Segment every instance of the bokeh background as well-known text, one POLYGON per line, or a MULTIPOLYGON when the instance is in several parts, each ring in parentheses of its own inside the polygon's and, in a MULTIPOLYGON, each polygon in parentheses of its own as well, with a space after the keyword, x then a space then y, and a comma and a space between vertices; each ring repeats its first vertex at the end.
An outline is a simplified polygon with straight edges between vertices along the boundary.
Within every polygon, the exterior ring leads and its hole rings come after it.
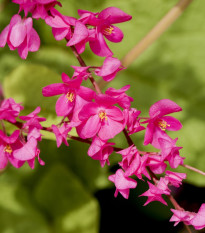
MULTIPOLYGON (((87 156, 88 145, 73 141, 69 141, 70 147, 62 145, 58 150, 53 135, 43 132, 45 139, 40 143, 41 157, 47 164, 42 167, 37 164, 33 171, 26 165, 19 169, 8 167, 0 176, 0 233, 74 233, 141 232, 186 232, 182 223, 175 227, 169 221, 171 215, 170 208, 172 207, 168 200, 168 207, 158 203, 151 203, 144 208, 145 197, 137 197, 149 188, 146 182, 139 181, 136 190, 131 190, 129 201, 119 196, 114 198, 114 185, 106 178, 115 171, 120 158, 116 153, 110 156, 111 166, 100 167, 100 163, 87 156)), ((174 138, 178 137, 178 146, 182 146, 181 155, 185 157, 185 163, 205 171, 205 65, 205 39, 205 21, 204 14, 205 0, 197 0, 192 3, 183 14, 172 26, 135 61, 125 70, 124 70, 108 85, 104 89, 108 87, 120 88, 125 85, 131 84, 128 94, 134 98, 132 106, 142 111, 142 115, 146 116, 151 105, 160 99, 169 98, 181 106, 183 111, 174 115, 183 123, 182 131, 169 134, 174 138)), ((0 81, 6 98, 11 97, 25 106, 24 115, 32 111, 38 106, 41 106, 43 116, 48 118, 45 127, 61 121, 55 114, 55 107, 56 97, 43 98, 41 93, 42 87, 54 82, 60 82, 62 71, 72 76, 73 69, 69 66, 78 64, 70 49, 66 45, 66 41, 56 42, 53 37, 51 30, 42 20, 34 21, 34 26, 41 38, 41 49, 35 53, 29 53, 27 60, 21 60, 16 51, 10 51, 7 46, 0 49, 0 81)), ((119 44, 108 43, 117 58, 122 59, 152 28, 177 2, 176 0, 154 0, 150 1, 132 0, 127 1, 121 0, 61 0, 63 7, 58 9, 61 13, 78 18, 77 9, 83 9, 98 12, 107 7, 112 6, 118 7, 134 17, 131 21, 118 25, 124 31, 124 40, 119 44)), ((182 187, 172 191, 175 198, 186 210, 197 211, 200 205, 205 202, 205 177, 182 167, 176 170, 180 172, 187 172, 187 179, 182 187)), ((18 13, 18 7, 10 1, 0 0, 0 32, 9 23, 12 15, 18 13)), ((87 45, 87 50, 81 55, 88 65, 101 66, 103 59, 92 54, 87 45)), ((139 149, 153 150, 149 145, 146 149, 142 146, 144 132, 132 137, 139 149)), ((114 141, 118 147, 127 147, 126 141, 123 135, 118 135, 114 141)), ((12 131, 12 127, 7 125, 8 131, 12 131)))

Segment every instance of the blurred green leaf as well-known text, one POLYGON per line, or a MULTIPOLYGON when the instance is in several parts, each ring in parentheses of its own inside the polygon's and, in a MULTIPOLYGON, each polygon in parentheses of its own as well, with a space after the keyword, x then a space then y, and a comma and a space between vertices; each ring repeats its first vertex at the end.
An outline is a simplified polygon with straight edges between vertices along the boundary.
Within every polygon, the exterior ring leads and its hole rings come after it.
POLYGON ((0 178, 0 185, 1 189, 0 196, 0 227, 1 225, 0 233, 20 233, 24 232, 35 233, 37 232, 42 233, 47 233, 51 232, 45 218, 35 206, 31 203, 29 194, 27 190, 22 186, 18 183, 13 175, 12 179, 6 174, 2 174, 0 178))
POLYGON ((78 179, 75 175, 68 170, 65 166, 60 164, 57 164, 50 167, 48 171, 41 179, 35 188, 35 198, 40 207, 44 209, 49 217, 54 220, 54 227, 56 232, 61 233, 67 232, 72 233, 98 233, 99 217, 99 213, 98 204, 96 200, 87 192, 78 179))

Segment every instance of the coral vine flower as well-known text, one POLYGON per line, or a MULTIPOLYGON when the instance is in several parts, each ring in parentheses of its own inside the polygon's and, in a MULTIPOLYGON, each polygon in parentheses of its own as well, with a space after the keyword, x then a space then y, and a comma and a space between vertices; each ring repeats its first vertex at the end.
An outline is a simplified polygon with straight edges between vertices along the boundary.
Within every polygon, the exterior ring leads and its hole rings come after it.
POLYGON ((106 57, 103 63, 102 67, 98 68, 95 69, 95 74, 102 77, 105 81, 109 82, 109 81, 113 80, 119 71, 125 69, 125 67, 123 67, 120 60, 116 58, 112 57, 106 57))
POLYGON ((78 77, 74 79, 70 79, 64 72, 62 75, 62 79, 63 83, 59 83, 51 84, 43 88, 42 92, 44 97, 48 97, 62 94, 59 98, 56 103, 56 112, 58 116, 68 116, 73 110, 75 106, 79 102, 83 99, 87 101, 91 101, 94 98, 95 92, 90 89, 86 87, 81 86, 82 81, 82 77, 78 77))
POLYGON ((202 204, 199 210, 198 209, 198 213, 192 218, 190 222, 194 227, 196 230, 200 230, 205 227, 205 204, 202 204))
POLYGON ((12 17, 9 25, 1 32, 0 37, 0 47, 4 47, 7 43, 10 49, 13 50, 17 49, 19 54, 22 59, 26 59, 29 51, 34 52, 38 50, 40 46, 40 39, 37 33, 33 27, 33 22, 31 17, 23 19, 22 20, 20 15, 17 14, 12 17))
POLYGON ((60 127, 55 126, 57 125, 52 125, 52 129, 56 137, 57 147, 61 147, 60 146, 64 141, 65 145, 69 146, 68 141, 67 143, 67 138, 68 132, 70 132, 72 128, 72 127, 65 123, 60 127))
POLYGON ((53 9, 49 12, 51 12, 51 16, 46 17, 45 21, 46 23, 47 24, 52 27, 52 32, 56 40, 61 40, 65 38, 66 40, 70 40, 71 36, 72 36, 72 32, 71 28, 75 25, 76 21, 76 19, 72 17, 62 15, 62 14, 55 9, 53 9))
POLYGON ((184 173, 180 173, 168 171, 166 171, 166 175, 165 177, 169 182, 169 184, 174 185, 172 186, 178 187, 182 184, 182 180, 185 179, 186 179, 186 174, 184 173))
POLYGON ((116 89, 111 87, 106 90, 105 93, 110 96, 111 96, 116 99, 118 105, 123 108, 128 109, 130 108, 131 104, 134 100, 133 98, 129 96, 125 93, 130 87, 130 85, 127 85, 125 86, 120 89, 116 89))
POLYGON ((187 225, 191 225, 191 221, 196 214, 197 213, 181 210, 171 209, 172 213, 173 211, 173 216, 171 217, 170 222, 175 222, 174 225, 175 226, 180 222, 182 222, 187 225))
POLYGON ((112 145, 115 145, 115 143, 109 143, 105 141, 100 139, 99 137, 95 136, 92 141, 92 143, 90 147, 89 146, 88 155, 93 158, 91 159, 98 160, 99 160, 102 167, 104 167, 105 163, 110 164, 109 161, 109 155, 111 155, 113 151, 113 149, 112 145))
POLYGON ((13 0, 11 1, 19 5, 19 13, 22 11, 24 11, 26 17, 30 11, 32 13, 32 17, 38 19, 40 18, 45 19, 46 16, 48 16, 48 12, 56 5, 59 4, 57 5, 61 6, 61 4, 59 1, 53 0, 13 0))
POLYGON ((182 110, 180 106, 179 106, 174 102, 168 99, 162 99, 151 106, 149 112, 150 117, 149 120, 148 120, 143 123, 148 123, 145 134, 144 143, 144 145, 147 145, 153 141, 153 137, 155 137, 155 133, 156 129, 159 129, 164 132, 166 130, 175 131, 180 130, 182 126, 179 120, 171 116, 167 116, 165 115, 180 111, 182 110))
POLYGON ((17 122, 16 121, 16 116, 17 118, 21 110, 23 110, 23 106, 22 106, 14 101, 14 99, 10 98, 3 100, 1 104, 0 111, 0 119, 9 121, 13 123, 17 122))
POLYGON ((148 198, 144 206, 148 204, 153 201, 158 201, 166 205, 168 205, 167 204, 162 197, 162 194, 169 195, 170 193, 170 191, 167 186, 168 184, 168 180, 165 180, 167 179, 161 177, 156 186, 151 183, 148 180, 149 190, 139 196, 147 196, 148 198))
POLYGON ((108 96, 103 94, 99 94, 95 99, 96 103, 89 103, 83 106, 81 110, 78 115, 80 120, 82 123, 76 128, 78 133, 80 137, 84 139, 87 138, 91 138, 97 135, 103 140, 107 140, 113 138, 124 129, 124 116, 122 112, 118 107, 114 106, 113 106, 116 102, 114 98, 108 96))
POLYGON ((113 54, 107 45, 105 41, 104 37, 110 41, 115 43, 120 42, 123 38, 123 34, 121 30, 117 27, 112 24, 115 24, 125 22, 129 20, 131 20, 132 17, 121 10, 115 7, 108 7, 99 13, 99 14, 81 10, 78 10, 79 15, 81 16, 80 20, 89 24, 94 27, 94 34, 90 37, 89 42, 91 50, 97 55, 103 57, 112 56, 113 54))
POLYGON ((137 185, 137 182, 133 179, 125 176, 123 171, 122 169, 118 169, 115 174, 108 177, 109 180, 115 184, 116 188, 116 190, 114 196, 117 197, 118 193, 119 192, 120 192, 122 196, 126 199, 128 199, 130 190, 130 188, 135 189, 137 185))

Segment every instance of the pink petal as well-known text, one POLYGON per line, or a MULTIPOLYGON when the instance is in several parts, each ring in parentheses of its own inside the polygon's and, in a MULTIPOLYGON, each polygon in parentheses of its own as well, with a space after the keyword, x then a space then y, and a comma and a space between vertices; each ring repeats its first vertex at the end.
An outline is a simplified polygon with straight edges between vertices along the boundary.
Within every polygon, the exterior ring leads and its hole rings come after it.
POLYGON ((152 117, 157 115, 158 117, 166 115, 172 113, 182 111, 182 108, 174 102, 168 99, 164 99, 160 100, 151 106, 149 111, 149 115, 152 117))
POLYGON ((169 116, 165 116, 160 119, 164 120, 167 124, 167 125, 166 129, 172 131, 177 131, 181 129, 182 127, 182 125, 180 121, 173 117, 169 116))
POLYGON ((103 19, 107 19, 108 17, 110 24, 121 23, 132 19, 132 16, 129 15, 124 12, 118 8, 114 7, 109 7, 100 12, 99 16, 97 17, 103 19))
POLYGON ((0 35, 0 47, 4 47, 6 44, 8 36, 9 30, 9 26, 10 25, 6 26, 3 30, 0 35))
POLYGON ((0 147, 0 169, 4 169, 7 165, 8 163, 8 159, 4 152, 4 147, 2 144, 0 147))
POLYGON ((103 37, 102 33, 99 33, 98 36, 98 38, 90 41, 89 42, 90 47, 93 53, 99 56, 103 57, 112 56, 113 54, 112 52, 107 45, 103 37))
POLYGON ((119 59, 111 57, 106 57, 103 63, 103 65, 100 70, 101 71, 97 72, 97 75, 100 76, 105 76, 109 75, 118 70, 118 69, 121 65, 121 63, 119 59))
POLYGON ((19 22, 21 23, 18 23, 12 27, 10 32, 9 39, 11 43, 14 47, 18 47, 19 46, 23 43, 25 39, 27 34, 27 30, 25 24, 23 22, 19 22))
POLYGON ((124 129, 124 127, 123 123, 116 121, 113 120, 108 117, 108 118, 105 122, 101 127, 99 131, 98 136, 103 140, 107 140, 113 138, 124 129))
POLYGON ((105 37, 110 41, 116 43, 121 42, 124 36, 123 32, 117 27, 112 25, 111 26, 113 29, 112 33, 110 35, 104 34, 105 37))
POLYGON ((64 84, 60 83, 53 83, 55 84, 51 84, 43 88, 42 91, 43 96, 48 97, 58 95, 65 93, 65 88, 64 84))
POLYGON ((22 161, 26 161, 34 158, 36 154, 37 140, 35 138, 31 137, 29 141, 21 148, 14 151, 13 154, 14 158, 22 161))
POLYGON ((38 51, 40 46, 40 38, 36 31, 32 28, 30 33, 30 37, 28 43, 28 50, 32 52, 38 51))
POLYGON ((95 116, 92 116, 84 123, 77 127, 77 131, 80 137, 84 139, 87 138, 91 138, 95 136, 98 132, 100 128, 101 125, 99 116, 97 115, 93 115, 95 116))
POLYGON ((68 101, 67 97, 64 93, 62 96, 60 96, 56 103, 56 110, 57 116, 67 116, 73 109, 73 107, 75 103, 75 101, 72 102, 68 101))
POLYGON ((66 37, 70 30, 67 28, 52 28, 52 32, 56 40, 59 40, 57 41, 64 39, 66 37))

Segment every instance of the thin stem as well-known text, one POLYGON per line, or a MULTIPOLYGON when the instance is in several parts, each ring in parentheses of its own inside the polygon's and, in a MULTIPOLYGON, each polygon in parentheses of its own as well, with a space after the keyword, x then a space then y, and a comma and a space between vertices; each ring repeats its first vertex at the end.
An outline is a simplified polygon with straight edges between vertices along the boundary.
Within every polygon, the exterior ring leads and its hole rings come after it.
POLYGON ((193 171, 205 176, 205 172, 202 171, 189 165, 183 164, 184 165, 180 165, 182 166, 193 171))
POLYGON ((127 67, 137 58, 163 33, 169 26, 175 22, 175 21, 183 12, 189 5, 193 0, 181 0, 161 19, 158 23, 139 43, 122 59, 122 62, 123 66, 127 67))
MULTIPOLYGON (((71 46, 71 48, 73 52, 73 53, 77 59, 79 63, 82 67, 87 67, 86 63, 84 61, 80 55, 77 51, 75 47, 73 46, 71 46)), ((98 94, 102 94, 102 92, 97 83, 92 76, 93 75, 89 75, 89 79, 94 87, 96 91, 98 94)))
POLYGON ((127 140, 129 146, 133 145, 134 144, 131 138, 128 134, 125 128, 123 131, 123 132, 127 140))

